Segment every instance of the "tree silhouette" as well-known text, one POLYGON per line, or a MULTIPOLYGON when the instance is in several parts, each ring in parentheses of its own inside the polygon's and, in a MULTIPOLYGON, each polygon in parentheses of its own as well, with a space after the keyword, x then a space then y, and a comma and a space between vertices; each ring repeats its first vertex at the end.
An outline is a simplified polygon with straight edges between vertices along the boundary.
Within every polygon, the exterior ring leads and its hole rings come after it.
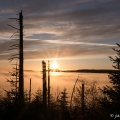
POLYGON ((119 47, 118 49, 112 48, 117 54, 118 55, 114 57, 116 58, 111 57, 111 56, 109 57, 110 59, 115 65, 112 66, 117 70, 115 71, 114 72, 109 74, 108 76, 110 80, 110 84, 112 85, 107 86, 109 85, 104 86, 102 90, 101 88, 101 90, 104 95, 105 96, 100 99, 100 103, 105 109, 108 113, 108 114, 112 114, 110 113, 115 114, 120 113, 120 64, 119 66, 120 62, 120 44, 117 44, 118 48, 119 47))
POLYGON ((13 25, 7 25, 17 30, 10 38, 11 38, 11 40, 17 41, 17 43, 14 44, 9 47, 11 48, 7 50, 12 50, 20 52, 13 55, 8 59, 10 62, 14 60, 15 59, 19 60, 19 64, 17 63, 11 65, 16 65, 16 67, 13 67, 13 71, 11 72, 9 72, 11 76, 11 78, 6 81, 9 82, 11 86, 11 90, 7 91, 8 90, 4 90, 6 91, 6 96, 1 99, 3 100, 0 100, 0 104, 2 112, 2 117, 0 119, 6 120, 11 119, 13 120, 17 118, 17 120, 18 120, 19 117, 21 119, 23 115, 24 114, 23 112, 27 109, 23 108, 24 106, 24 83, 23 66, 23 21, 22 10, 19 14, 19 18, 8 18, 11 19, 16 20, 17 23, 19 23, 19 28, 17 27, 11 26, 13 25), (18 37, 19 35, 19 39, 18 37), (22 112, 23 114, 21 114, 22 112), (19 41, 19 44, 18 42, 19 41))
POLYGON ((100 98, 99 97, 100 94, 98 90, 96 81, 94 81, 91 83, 89 83, 81 81, 76 88, 75 91, 73 98, 71 113, 71 119, 74 120, 79 120, 79 119, 83 120, 89 118, 89 120, 97 119, 99 120, 99 117, 101 120, 101 117, 99 113, 99 102, 96 100, 100 98), (84 111, 83 110, 82 107, 83 109, 83 94, 82 96, 83 90, 82 86, 83 82, 85 86, 84 91, 84 111), (83 111, 84 113, 84 117, 83 115, 83 111))
MULTIPOLYGON (((11 47, 11 48, 7 50, 17 50, 19 53, 12 55, 11 56, 8 60, 11 62, 12 60, 17 59, 19 60, 19 64, 18 67, 19 65, 18 71, 19 69, 18 76, 18 80, 19 78, 18 83, 19 87, 18 88, 18 94, 19 92, 18 96, 19 100, 18 98, 20 104, 23 105, 24 105, 24 62, 23 58, 24 60, 23 55, 23 19, 22 10, 19 14, 19 18, 8 18, 11 19, 18 21, 16 22, 19 23, 19 27, 15 27, 11 25, 8 24, 8 26, 9 26, 15 29, 16 30, 18 30, 9 38, 13 38, 11 39, 17 41, 17 43, 9 47, 11 47), (17 35, 17 39, 16 37, 17 35), (18 37, 19 35, 19 39, 18 37), (18 42, 19 40, 19 44, 18 42)), ((9 79, 8 82, 11 82, 9 79)), ((13 74, 12 76, 14 76, 13 74)))
POLYGON ((58 99, 59 103, 59 111, 60 109, 59 113, 60 119, 65 120, 71 119, 69 117, 69 113, 68 100, 67 101, 68 95, 67 97, 68 92, 67 94, 65 87, 62 93, 61 91, 61 95, 59 101, 58 99))
POLYGON ((18 70, 18 66, 17 62, 15 63, 17 64, 12 64, 17 66, 15 67, 13 67, 13 71, 8 73, 12 76, 11 77, 10 79, 6 79, 7 81, 8 82, 9 82, 11 86, 11 90, 7 91, 5 90, 7 94, 7 97, 8 95, 10 100, 10 97, 12 102, 16 102, 17 104, 18 100, 18 77, 19 79, 18 75, 19 77, 18 73, 19 75, 18 70))
POLYGON ((33 101, 34 102, 42 104, 42 90, 39 88, 38 88, 35 94, 35 97, 33 101))

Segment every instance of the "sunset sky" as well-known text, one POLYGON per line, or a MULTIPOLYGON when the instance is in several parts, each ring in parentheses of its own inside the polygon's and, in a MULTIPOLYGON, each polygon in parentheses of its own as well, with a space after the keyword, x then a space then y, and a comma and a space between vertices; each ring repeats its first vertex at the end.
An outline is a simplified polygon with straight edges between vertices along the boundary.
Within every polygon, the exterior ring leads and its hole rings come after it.
POLYGON ((112 69, 112 63, 107 56, 114 56, 117 54, 111 49, 116 47, 116 43, 120 43, 120 0, 0 0, 0 60, 0 74, 4 76, 7 74, 8 70, 11 70, 12 68, 11 64, 15 63, 15 60, 11 63, 6 59, 9 59, 11 54, 13 55, 14 51, 7 51, 14 42, 9 38, 16 30, 6 25, 9 24, 18 27, 15 21, 7 18, 18 18, 18 15, 21 10, 23 11, 24 35, 25 33, 24 40, 24 70, 35 71, 42 71, 42 63, 41 65, 42 60, 50 60, 51 65, 54 60, 55 60, 58 66, 58 69, 63 70, 88 69, 112 69))

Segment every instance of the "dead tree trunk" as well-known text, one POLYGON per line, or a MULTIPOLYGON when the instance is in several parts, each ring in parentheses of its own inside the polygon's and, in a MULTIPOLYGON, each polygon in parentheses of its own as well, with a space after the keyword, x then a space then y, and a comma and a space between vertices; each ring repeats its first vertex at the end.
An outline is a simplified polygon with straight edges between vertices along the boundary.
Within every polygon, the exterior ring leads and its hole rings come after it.
POLYGON ((82 98, 81 96, 82 100, 81 99, 82 103, 81 101, 82 112, 82 119, 84 120, 85 119, 84 114, 84 84, 82 82, 82 98))
POLYGON ((20 34, 19 47, 19 97, 20 103, 24 103, 24 81, 23 68, 23 21, 22 10, 19 14, 19 18, 20 30, 20 34))
POLYGON ((46 98, 47 100, 46 93, 46 89, 47 91, 46 84, 46 65, 45 61, 42 61, 42 65, 43 73, 43 105, 45 109, 46 107, 46 100, 47 102, 46 98))
POLYGON ((13 50, 17 49, 19 52, 19 54, 12 55, 10 59, 9 58, 10 62, 14 59, 18 59, 19 61, 19 81, 18 79, 19 84, 18 87, 19 85, 18 92, 18 100, 19 100, 18 102, 22 104, 24 103, 24 72, 23 72, 24 70, 23 65, 24 67, 24 62, 23 58, 24 60, 23 55, 23 19, 22 10, 19 14, 19 18, 9 18, 12 19, 16 20, 19 24, 19 28, 17 28, 11 25, 7 25, 17 30, 10 38, 11 38, 17 35, 18 36, 19 34, 19 38, 15 39, 11 39, 17 41, 18 41, 20 42, 9 47, 13 47, 7 50, 13 50))
POLYGON ((48 108, 50 108, 50 65, 48 60, 48 108))

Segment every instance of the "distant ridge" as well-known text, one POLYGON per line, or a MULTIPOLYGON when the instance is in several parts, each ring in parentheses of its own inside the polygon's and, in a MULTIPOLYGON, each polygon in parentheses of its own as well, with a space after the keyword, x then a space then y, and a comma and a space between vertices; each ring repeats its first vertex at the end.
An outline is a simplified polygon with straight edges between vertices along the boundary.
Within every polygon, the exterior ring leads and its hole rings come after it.
POLYGON ((115 70, 103 69, 81 69, 77 70, 64 70, 61 72, 78 72, 91 73, 110 73, 117 72, 119 70, 115 70))
MULTIPOLYGON (((103 69, 85 69, 71 70, 64 70, 54 69, 50 69, 50 72, 75 72, 88 73, 107 73, 120 72, 119 70, 103 69)), ((48 71, 47 69, 46 72, 48 71)), ((41 70, 40 72, 42 72, 41 70)))

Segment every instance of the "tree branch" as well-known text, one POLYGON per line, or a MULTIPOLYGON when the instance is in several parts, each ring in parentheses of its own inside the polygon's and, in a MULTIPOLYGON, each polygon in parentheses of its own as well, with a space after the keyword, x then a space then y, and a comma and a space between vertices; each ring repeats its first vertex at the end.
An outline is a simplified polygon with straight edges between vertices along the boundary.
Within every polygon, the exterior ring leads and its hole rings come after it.
POLYGON ((19 30, 19 29, 8 24, 7 25, 15 29, 19 30))

